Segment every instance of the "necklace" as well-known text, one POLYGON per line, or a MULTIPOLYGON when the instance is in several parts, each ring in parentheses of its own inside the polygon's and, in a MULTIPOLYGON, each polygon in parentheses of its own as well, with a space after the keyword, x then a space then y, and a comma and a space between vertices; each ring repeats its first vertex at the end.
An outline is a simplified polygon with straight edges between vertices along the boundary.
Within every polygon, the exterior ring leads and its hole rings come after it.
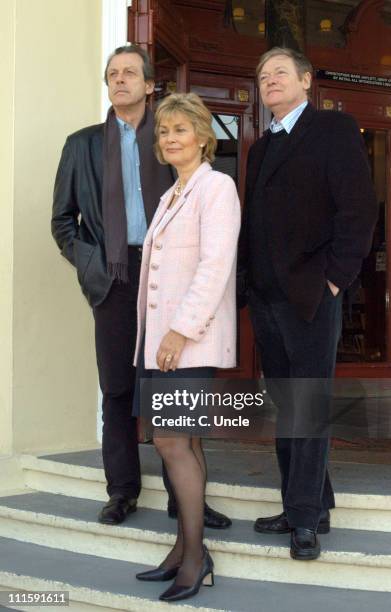
POLYGON ((184 189, 185 185, 178 179, 177 184, 174 190, 174 194, 179 197, 182 193, 184 189))

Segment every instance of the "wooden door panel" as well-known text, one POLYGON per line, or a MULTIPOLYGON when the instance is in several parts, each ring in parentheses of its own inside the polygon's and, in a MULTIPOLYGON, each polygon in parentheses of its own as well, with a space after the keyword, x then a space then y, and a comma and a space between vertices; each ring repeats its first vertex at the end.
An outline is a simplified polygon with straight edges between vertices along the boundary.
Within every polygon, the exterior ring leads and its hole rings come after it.
POLYGON ((331 100, 333 110, 343 111, 351 114, 361 121, 370 121, 383 122, 391 127, 391 94, 374 93, 370 91, 362 91, 358 94, 357 90, 343 89, 321 85, 318 89, 318 105, 320 109, 331 109, 329 102, 331 100))

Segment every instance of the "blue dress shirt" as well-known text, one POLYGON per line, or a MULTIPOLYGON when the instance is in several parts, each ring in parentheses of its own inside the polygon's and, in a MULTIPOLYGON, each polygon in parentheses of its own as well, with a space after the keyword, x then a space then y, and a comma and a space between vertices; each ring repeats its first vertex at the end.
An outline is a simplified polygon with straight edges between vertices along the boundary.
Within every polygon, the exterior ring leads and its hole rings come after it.
POLYGON ((295 124, 304 110, 308 103, 308 101, 306 100, 295 108, 282 119, 279 121, 274 117, 270 124, 270 129, 272 133, 276 133, 284 129, 289 134, 292 130, 295 124))
POLYGON ((140 175, 140 163, 138 146, 136 138, 136 132, 133 127, 117 117, 120 131, 121 147, 122 172, 127 224, 128 245, 142 245, 147 231, 147 225, 143 200, 140 175))

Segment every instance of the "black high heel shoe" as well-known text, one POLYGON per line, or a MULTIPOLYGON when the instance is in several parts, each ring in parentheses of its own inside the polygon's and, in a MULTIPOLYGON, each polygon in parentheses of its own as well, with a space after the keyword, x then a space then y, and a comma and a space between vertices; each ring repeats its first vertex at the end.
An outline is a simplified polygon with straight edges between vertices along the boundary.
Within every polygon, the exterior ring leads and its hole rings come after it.
POLYGON ((195 583, 191 586, 177 585, 174 584, 168 588, 165 592, 161 594, 159 598, 160 600, 170 602, 185 599, 197 594, 202 584, 205 586, 214 586, 214 564, 205 545, 204 547, 204 554, 200 573, 195 583))
POLYGON ((161 581, 167 581, 175 578, 178 572, 180 566, 176 566, 168 569, 161 568, 157 568, 136 574, 136 579, 143 581, 150 581, 154 582, 161 581))

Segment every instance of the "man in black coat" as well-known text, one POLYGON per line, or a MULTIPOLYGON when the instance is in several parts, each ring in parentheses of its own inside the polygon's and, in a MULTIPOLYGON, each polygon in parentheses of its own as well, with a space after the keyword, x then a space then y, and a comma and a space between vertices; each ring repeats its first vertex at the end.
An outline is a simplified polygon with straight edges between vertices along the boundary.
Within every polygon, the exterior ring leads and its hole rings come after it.
MULTIPOLYGON (((52 222, 52 233, 62 253, 76 268, 79 282, 94 314, 97 363, 102 394, 103 428, 102 451, 109 500, 99 515, 100 523, 119 524, 130 513, 135 511, 141 486, 137 433, 137 419, 131 416, 135 379, 133 360, 137 328, 137 299, 142 246, 147 228, 152 219, 162 194, 174 183, 171 167, 159 164, 153 152, 154 136, 154 116, 146 105, 147 96, 154 91, 153 68, 146 52, 135 44, 117 48, 106 63, 105 80, 112 105, 105 123, 85 128, 69 136, 64 147, 55 182, 52 222)), ((205 525, 224 529, 231 524, 230 519, 205 506, 205 525)), ((169 509, 171 516, 176 514, 176 502, 167 475, 162 473, 169 493, 169 509)))
POLYGON ((239 295, 248 299, 254 332, 269 393, 279 410, 276 449, 281 475, 283 513, 277 516, 257 519, 255 530, 264 533, 291 533, 291 556, 296 559, 316 559, 320 553, 320 546, 316 533, 328 533, 330 524, 329 508, 334 507, 334 496, 327 469, 329 439, 326 426, 330 401, 330 382, 334 374, 337 346, 341 329, 343 292, 350 287, 360 271, 362 260, 369 252, 377 216, 377 206, 363 141, 355 121, 348 115, 332 111, 317 111, 308 100, 313 67, 303 55, 289 49, 273 48, 261 57, 257 70, 258 82, 263 103, 274 115, 270 128, 250 149, 247 166, 245 207, 239 249, 239 295))

